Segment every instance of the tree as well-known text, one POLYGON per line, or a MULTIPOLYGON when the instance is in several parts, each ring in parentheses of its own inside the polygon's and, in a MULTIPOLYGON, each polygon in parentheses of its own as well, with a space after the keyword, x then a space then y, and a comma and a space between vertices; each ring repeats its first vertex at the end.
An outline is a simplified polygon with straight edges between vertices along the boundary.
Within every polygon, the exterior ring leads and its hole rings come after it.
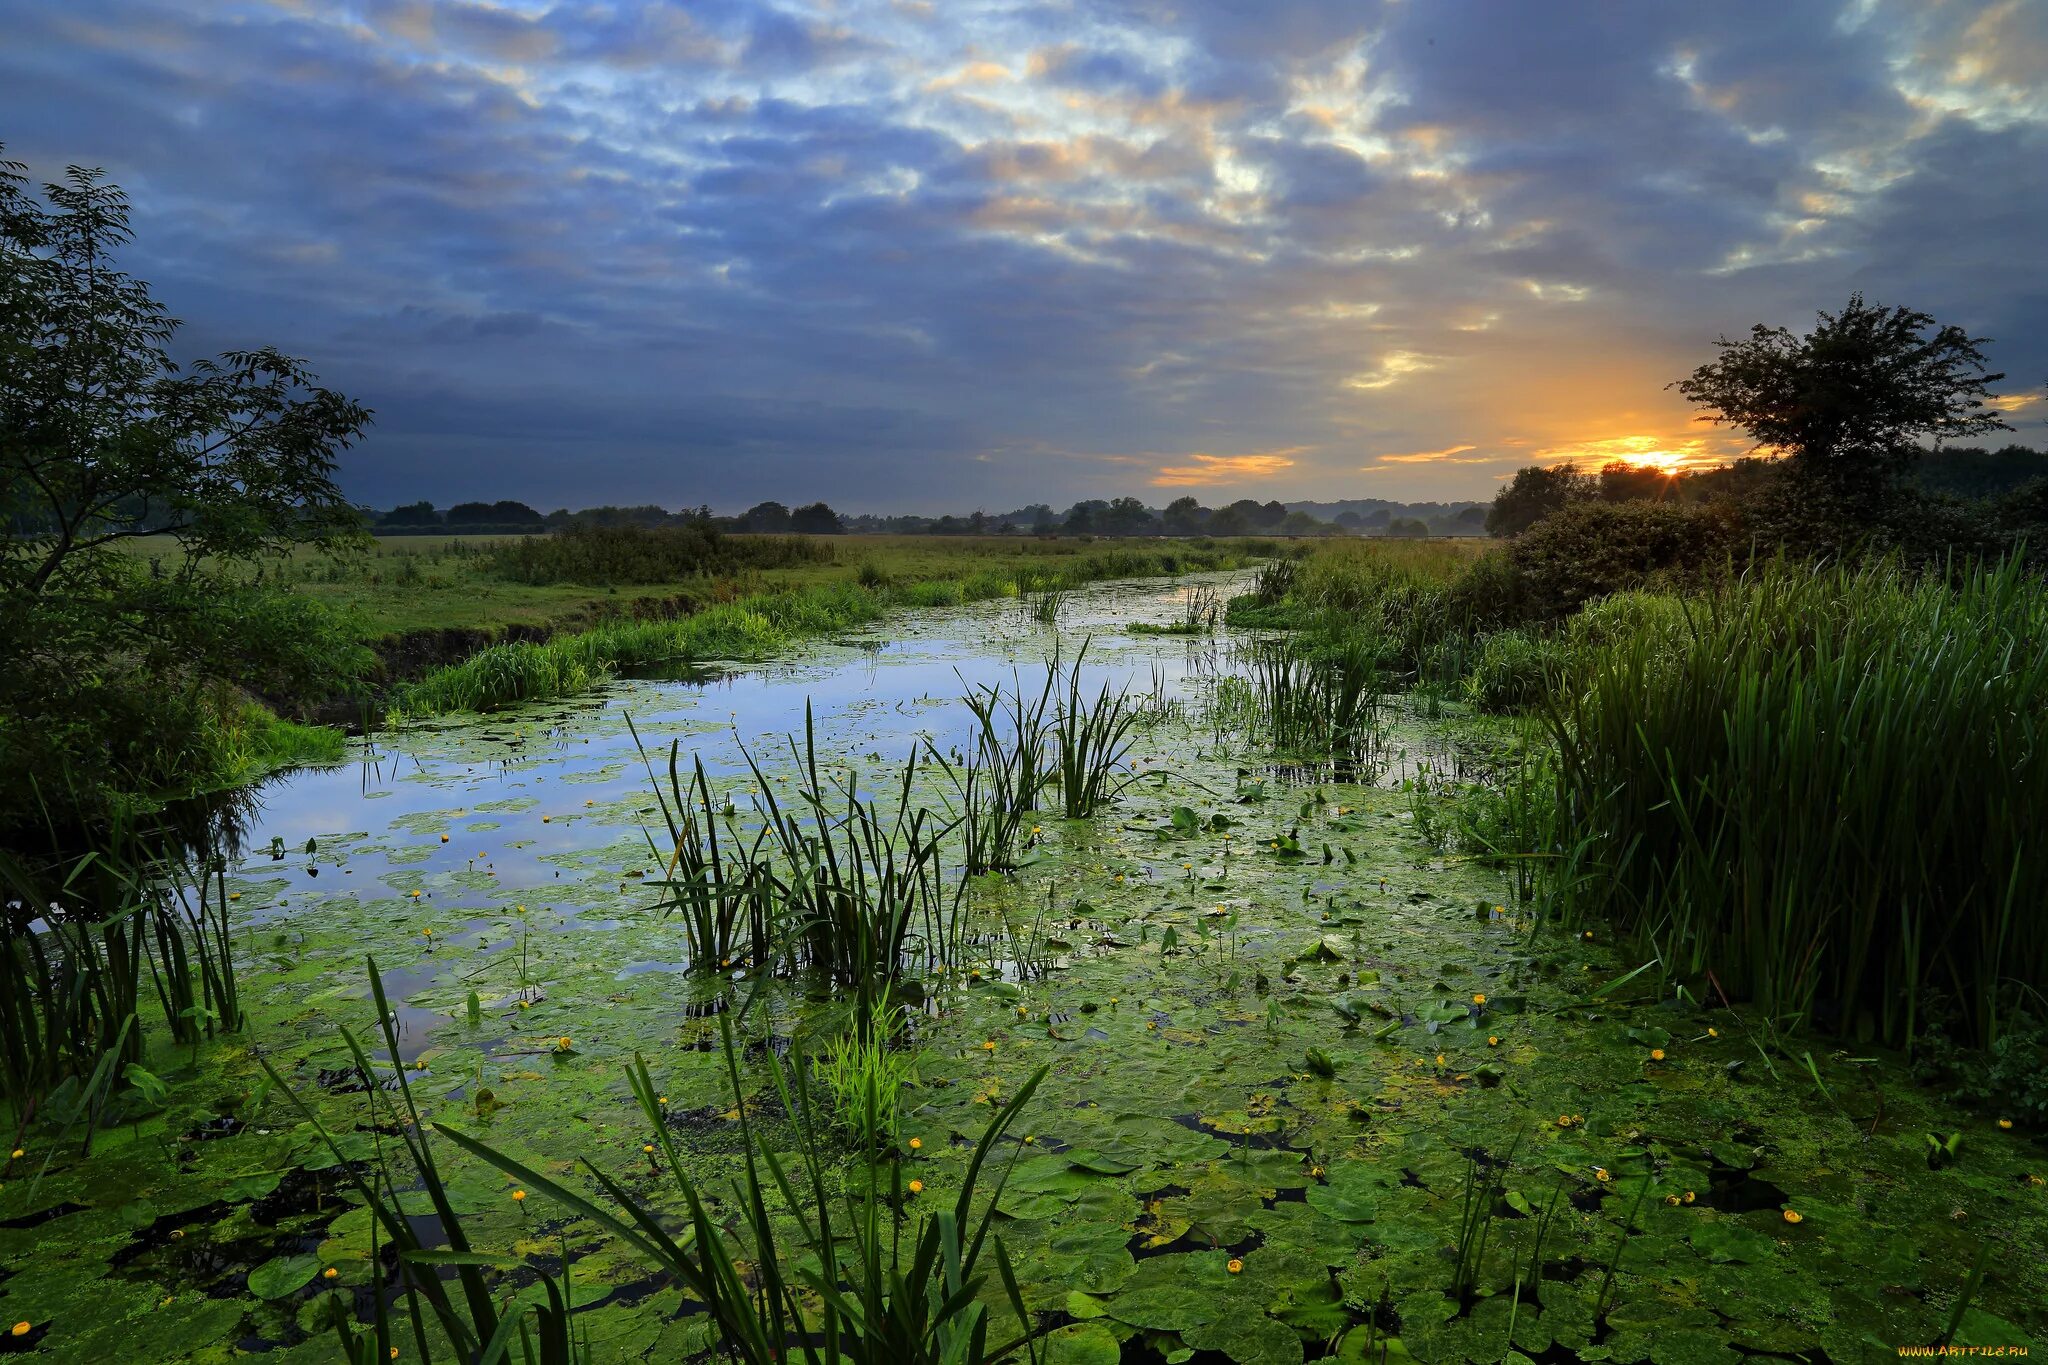
POLYGON ((1091 533, 1100 529, 1099 520, 1109 509, 1110 504, 1103 499, 1077 501, 1068 511, 1061 530, 1068 534, 1080 534, 1091 533))
POLYGON ((0 793, 0 824, 21 820, 41 801, 65 821, 89 819, 111 799, 204 788, 244 776, 251 725, 247 696, 342 686, 368 659, 314 603, 261 582, 266 556, 308 541, 339 547, 362 537, 362 518, 335 484, 336 460, 368 427, 369 409, 319 385, 303 363, 272 348, 232 351, 181 370, 167 352, 178 327, 144 283, 117 269, 113 254, 131 240, 128 199, 96 171, 76 168, 35 197, 19 164, 0 160, 0 510, 20 533, 0 539, 0 766, 11 778, 0 793), (156 558, 146 574, 122 544, 147 534, 172 537, 178 554, 156 558), (255 576, 225 570, 227 563, 257 565, 255 576))
POLYGON ((1235 537, 1249 534, 1253 528, 1238 504, 1234 504, 1216 510, 1210 516, 1206 529, 1209 534, 1219 537, 1235 537))
POLYGON ((1208 510, 1202 507, 1194 497, 1185 495, 1170 502, 1163 511, 1162 522, 1167 534, 1177 536, 1190 536, 1200 534, 1209 515, 1208 510))
POLYGON ((414 503, 398 506, 380 516, 377 521, 380 526, 405 527, 437 526, 443 524, 441 516, 429 501, 423 500, 414 503))
POLYGON ((174 534, 187 555, 248 559, 295 541, 345 538, 359 533, 361 519, 334 482, 335 456, 358 439, 370 420, 369 409, 319 386, 302 363, 271 348, 230 352, 181 372, 164 349, 179 327, 142 283, 112 266, 112 253, 131 239, 128 200, 97 171, 72 167, 63 183, 45 186, 46 205, 27 192, 24 166, 0 160, 0 504, 12 521, 41 528, 0 547, 0 582, 9 590, 41 595, 77 560, 141 535, 174 534))
POLYGON ((845 528, 838 514, 822 501, 796 509, 789 514, 788 529, 802 534, 843 534, 845 528))
POLYGON ((748 532, 783 533, 791 530, 791 514, 788 508, 778 502, 766 501, 749 509, 738 518, 737 529, 748 532))
POLYGON ((1701 420, 1742 429, 1758 447, 1784 454, 1788 469, 1851 506, 1867 507, 1885 495, 1914 459, 1921 441, 1944 441, 2010 428, 1988 405, 1991 387, 2005 376, 1988 372, 1981 340, 1913 309, 1867 304, 1859 292, 1839 313, 1818 313, 1816 327, 1803 337, 1758 323, 1745 340, 1718 339, 1719 356, 1672 385, 1689 401, 1709 411, 1701 420))
POLYGON ((1389 538, 1427 538, 1430 533, 1427 523, 1418 518, 1393 517, 1389 520, 1385 533, 1389 538))
POLYGON ((1131 536, 1153 534, 1157 529, 1157 523, 1152 513, 1136 498, 1127 496, 1113 499, 1098 516, 1097 528, 1102 534, 1114 536, 1131 536))
POLYGON ((1633 464, 1623 461, 1614 461, 1602 466, 1597 477, 1597 494, 1602 500, 1610 502, 1644 501, 1661 501, 1670 497, 1676 481, 1676 476, 1654 466, 1633 464))
POLYGON ((1518 470, 1508 484, 1499 490, 1485 519, 1485 529, 1493 537, 1506 537, 1518 534, 1568 503, 1593 495, 1593 481, 1580 474, 1574 466, 1566 464, 1551 467, 1531 466, 1518 470))
POLYGON ((448 509, 446 520, 449 527, 504 527, 542 524, 544 518, 537 510, 523 503, 510 500, 503 500, 492 503, 474 502, 457 503, 448 509))

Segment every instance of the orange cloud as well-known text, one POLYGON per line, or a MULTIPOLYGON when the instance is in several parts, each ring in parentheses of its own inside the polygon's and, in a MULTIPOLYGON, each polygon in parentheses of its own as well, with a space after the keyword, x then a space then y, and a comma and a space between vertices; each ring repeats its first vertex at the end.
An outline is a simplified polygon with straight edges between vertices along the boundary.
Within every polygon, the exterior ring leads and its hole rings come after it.
POLYGON ((1196 487, 1234 484, 1245 480, 1271 477, 1293 467, 1296 462, 1292 457, 1308 447, 1292 447, 1276 451, 1229 456, 1195 453, 1185 457, 1195 462, 1191 465, 1163 466, 1149 483, 1159 487, 1196 487))
POLYGON ((1383 454, 1375 457, 1375 464, 1433 463, 1475 464, 1491 462, 1489 457, 1470 459, 1460 459, 1456 457, 1479 448, 1471 444, 1458 444, 1438 450, 1393 454, 1383 454))

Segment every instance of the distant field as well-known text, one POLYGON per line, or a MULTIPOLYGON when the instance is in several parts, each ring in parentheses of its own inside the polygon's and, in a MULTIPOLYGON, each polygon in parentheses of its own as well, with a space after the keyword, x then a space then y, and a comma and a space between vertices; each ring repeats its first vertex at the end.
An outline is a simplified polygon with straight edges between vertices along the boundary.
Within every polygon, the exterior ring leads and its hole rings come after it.
MULTIPOLYGON (((362 553, 338 556, 304 546, 282 560, 265 563, 262 572, 322 601, 354 613, 367 640, 411 630, 553 625, 581 622, 644 599, 659 601, 679 596, 719 598, 781 586, 798 586, 854 579, 868 567, 898 583, 960 576, 990 569, 1049 568, 1126 543, 1109 539, 910 536, 819 537, 833 550, 830 561, 783 569, 753 571, 728 579, 695 578, 604 587, 569 584, 531 585, 503 581, 486 571, 492 547, 521 537, 481 535, 417 535, 377 538, 362 553)), ((1360 553, 1476 555, 1483 540, 1357 542, 1360 553)), ((140 558, 161 558, 169 568, 179 552, 169 536, 132 541, 130 550, 140 558)), ((1149 539, 1130 543, 1157 550, 1194 542, 1149 539)), ((1269 537, 1251 537, 1235 543, 1245 546, 1297 543, 1269 537)))

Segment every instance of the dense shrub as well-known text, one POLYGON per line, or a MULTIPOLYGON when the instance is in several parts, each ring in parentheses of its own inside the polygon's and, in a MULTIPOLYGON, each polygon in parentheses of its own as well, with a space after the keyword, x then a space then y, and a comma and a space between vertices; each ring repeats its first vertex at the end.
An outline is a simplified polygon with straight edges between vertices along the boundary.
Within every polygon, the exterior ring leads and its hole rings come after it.
POLYGON ((1534 620, 1566 617, 1597 596, 1646 586, 1680 586, 1702 582, 1724 572, 1747 547, 1735 509, 1723 503, 1700 506, 1645 502, 1610 503, 1589 501, 1571 503, 1541 520, 1513 541, 1507 551, 1510 564, 1520 574, 1523 610, 1534 620))
MULTIPOLYGON (((314 732, 283 725, 249 700, 253 697, 345 694, 372 662, 341 618, 305 598, 267 586, 212 579, 146 576, 135 565, 116 560, 100 565, 90 581, 78 576, 30 605, 25 597, 9 596, 0 612, 10 666, 0 672, 0 828, 56 821, 68 825, 103 821, 111 812, 232 785, 293 756, 291 747, 314 732)), ((332 737, 318 741, 321 756, 332 746, 332 737)))

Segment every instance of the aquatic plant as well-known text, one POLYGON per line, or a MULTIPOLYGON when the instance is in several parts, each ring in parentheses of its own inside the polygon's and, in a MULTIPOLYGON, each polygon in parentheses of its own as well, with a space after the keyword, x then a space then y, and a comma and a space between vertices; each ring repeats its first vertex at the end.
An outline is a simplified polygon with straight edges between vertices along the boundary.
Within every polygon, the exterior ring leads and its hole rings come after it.
POLYGON ((907 1025, 902 1008, 884 998, 877 1005, 874 1027, 864 1033, 853 1029, 835 1035, 811 1062, 812 1075, 824 1089, 839 1127, 851 1136, 860 1152, 873 1153, 887 1149, 895 1141, 900 1093, 906 1084, 916 1084, 917 1057, 902 1047, 907 1025))
POLYGON ((1245 650, 1261 739, 1278 751, 1301 754, 1351 754, 1371 747, 1376 709, 1380 699, 1382 652, 1380 641, 1367 631, 1326 623, 1322 629, 1293 636, 1252 641, 1245 650))
POLYGON ((324 1122, 263 1055, 256 1058, 275 1088, 283 1094, 328 1150, 335 1167, 373 1214, 373 1234, 387 1238, 395 1259, 388 1263, 373 1242, 370 1263, 374 1268, 373 1317, 365 1330, 337 1299, 331 1300, 332 1324, 352 1365, 378 1365, 401 1355, 389 1309, 394 1298, 402 1293, 409 1311, 412 1359, 433 1361, 429 1316, 463 1363, 505 1359, 516 1338, 526 1365, 564 1365, 589 1358, 587 1348, 573 1341, 565 1256, 563 1282, 541 1271, 548 1303, 501 1313, 483 1273, 486 1268, 534 1272, 523 1260, 478 1252, 471 1244, 434 1156, 400 1055, 396 1024, 375 959, 367 959, 367 971, 388 1060, 374 1061, 346 1025, 340 1031, 356 1068, 368 1082, 369 1128, 377 1142, 371 1162, 350 1160, 324 1122), (403 1194, 415 1189, 425 1193, 447 1247, 430 1247, 404 1206, 403 1194), (379 1099, 395 1090, 399 1100, 380 1121, 379 1099), (450 1293, 449 1271, 460 1298, 450 1293))
POLYGON ((1010 690, 995 686, 972 687, 962 698, 975 722, 968 750, 958 762, 929 743, 928 751, 951 785, 965 850, 965 873, 970 876, 1016 868, 1027 826, 1048 778, 1046 713, 1050 707, 1056 675, 1050 667, 1036 696, 1027 694, 1019 676, 1014 673, 1010 690))
POLYGON ((693 757, 693 774, 684 780, 680 767, 680 741, 672 741, 666 768, 666 790, 657 778, 630 717, 626 721, 647 770, 668 832, 666 852, 649 836, 649 852, 665 866, 661 878, 645 882, 662 892, 655 908, 681 916, 691 970, 716 971, 739 961, 762 965, 770 960, 776 928, 776 898, 764 855, 767 831, 759 831, 749 844, 728 823, 721 841, 721 821, 700 755, 693 757))
POLYGON ((790 738, 790 756, 799 774, 795 801, 786 807, 748 752, 774 858, 764 865, 778 903, 785 951, 856 993, 862 1034, 873 1028, 877 1004, 891 995, 906 966, 907 948, 915 928, 926 967, 957 962, 963 920, 959 912, 964 882, 943 876, 942 844, 958 822, 940 818, 913 799, 918 760, 913 753, 903 768, 891 813, 862 798, 852 769, 828 786, 821 778, 816 754, 814 717, 807 701, 803 748, 790 738))
POLYGON ((0 1100, 24 1117, 57 1088, 97 1074, 106 1058, 122 1069, 142 1062, 145 1036, 141 1013, 145 990, 154 992, 171 1037, 184 1044, 242 1029, 243 1018, 236 981, 224 862, 214 855, 152 857, 129 826, 118 821, 102 831, 102 847, 54 866, 38 866, 15 854, 0 851, 0 1100))
POLYGON ((637 1056, 627 1077, 688 1213, 688 1235, 672 1237, 654 1210, 586 1160, 585 1167, 604 1190, 609 1207, 591 1201, 492 1147, 443 1124, 437 1131, 507 1174, 612 1232, 651 1264, 672 1275, 717 1325, 722 1350, 742 1365, 830 1365, 997 1365, 1033 1350, 1034 1329, 1003 1242, 992 1230, 1003 1180, 974 1212, 985 1165, 1047 1073, 1040 1067, 992 1119, 977 1143, 952 1206, 918 1212, 905 1233, 898 1220, 907 1198, 900 1165, 865 1163, 866 1179, 846 1182, 838 1201, 842 1212, 837 1222, 829 1189, 840 1183, 818 1136, 821 1126, 800 1054, 788 1065, 768 1056, 778 1094, 792 1118, 800 1152, 795 1179, 772 1149, 758 1141, 749 1119, 730 1022, 721 1018, 721 1033, 747 1167, 738 1190, 740 1235, 735 1236, 710 1212, 674 1141, 645 1061, 637 1056), (989 1305, 981 1296, 991 1251, 1017 1326, 1010 1337, 995 1336, 989 1305))
POLYGON ((1087 818, 1136 779, 1135 774, 1118 774, 1128 754, 1139 718, 1128 691, 1113 691, 1106 680, 1092 700, 1085 695, 1081 680, 1088 644, 1085 640, 1070 665, 1064 665, 1056 655, 1047 667, 1054 678, 1057 697, 1051 731, 1056 773, 1062 796, 1063 813, 1067 819, 1087 818))
POLYGON ((2018 993, 2048 984, 2048 920, 2032 910, 2048 898, 2048 861, 2039 854, 2048 819, 2048 588, 2013 561, 1915 581, 1893 566, 1821 569, 1773 563, 1674 611, 1639 608, 1603 620, 1600 648, 1573 652, 1572 671, 1547 720, 1559 753, 1553 799, 1566 826, 1595 833, 1600 876, 1577 878, 1546 899, 1552 917, 1570 929, 1603 920, 1646 939, 1672 973, 1757 1002, 1780 1022, 1824 1022, 1850 1034, 1910 1045, 1923 1032, 1922 1003, 1936 990, 1957 1003, 1959 1031, 1981 1046, 1996 1041, 2018 993))

